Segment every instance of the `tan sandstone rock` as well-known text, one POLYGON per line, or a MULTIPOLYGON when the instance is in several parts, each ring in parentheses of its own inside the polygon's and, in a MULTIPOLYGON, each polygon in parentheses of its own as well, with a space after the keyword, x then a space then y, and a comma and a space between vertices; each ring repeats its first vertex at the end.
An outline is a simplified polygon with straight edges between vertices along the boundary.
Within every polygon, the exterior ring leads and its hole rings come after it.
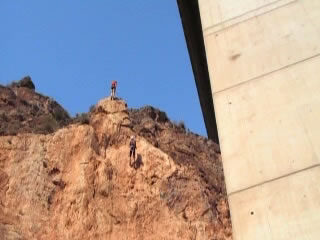
POLYGON ((188 174, 185 166, 178 164, 167 154, 141 136, 137 136, 137 153, 136 162, 130 167, 128 148, 130 135, 137 135, 133 130, 126 103, 120 100, 114 101, 103 99, 96 106, 90 118, 90 124, 84 125, 76 124, 67 126, 49 135, 27 134, 0 137, 0 239, 107 239, 113 240, 138 239, 144 240, 177 239, 231 239, 231 229, 221 228, 217 214, 219 208, 227 214, 224 218, 229 220, 227 204, 222 197, 218 206, 213 206, 209 192, 199 176, 188 174))

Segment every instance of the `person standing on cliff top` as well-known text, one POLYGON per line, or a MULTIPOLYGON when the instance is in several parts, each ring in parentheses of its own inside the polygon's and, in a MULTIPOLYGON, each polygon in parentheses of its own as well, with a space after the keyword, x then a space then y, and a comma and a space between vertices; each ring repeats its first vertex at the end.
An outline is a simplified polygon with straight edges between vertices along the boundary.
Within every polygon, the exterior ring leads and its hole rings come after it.
POLYGON ((111 84, 111 100, 114 100, 115 98, 115 94, 117 85, 117 81, 113 80, 111 84))
POLYGON ((131 155, 133 158, 133 165, 135 161, 135 151, 137 147, 136 146, 136 141, 135 136, 131 136, 129 145, 130 149, 129 155, 130 159, 130 164, 129 162, 130 167, 132 166, 131 163, 131 155))

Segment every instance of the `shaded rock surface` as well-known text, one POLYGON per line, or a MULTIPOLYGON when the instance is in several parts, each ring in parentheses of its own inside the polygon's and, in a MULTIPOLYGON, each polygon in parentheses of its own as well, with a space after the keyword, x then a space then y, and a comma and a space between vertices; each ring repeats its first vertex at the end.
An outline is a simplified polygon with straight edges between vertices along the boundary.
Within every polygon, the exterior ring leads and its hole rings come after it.
MULTIPOLYGON (((125 102, 121 100, 113 101, 102 99, 89 114, 89 124, 70 124, 50 134, 36 134, 23 131, 15 136, 0 136, 0 239, 141 239, 231 239, 231 225, 218 146, 211 141, 191 133, 187 133, 185 129, 170 122, 162 111, 149 107, 129 111, 125 102), (129 162, 128 149, 130 135, 137 135, 137 156, 134 162, 129 162)), ((14 98, 18 95, 12 89, 2 88, 6 90, 5 94, 14 98)))
POLYGON ((63 127, 70 123, 71 119, 66 111, 54 100, 35 92, 35 87, 30 77, 25 77, 19 81, 11 83, 9 86, 4 86, 0 85, 0 135, 15 135, 18 133, 40 133, 44 134, 51 133, 62 127, 63 127))

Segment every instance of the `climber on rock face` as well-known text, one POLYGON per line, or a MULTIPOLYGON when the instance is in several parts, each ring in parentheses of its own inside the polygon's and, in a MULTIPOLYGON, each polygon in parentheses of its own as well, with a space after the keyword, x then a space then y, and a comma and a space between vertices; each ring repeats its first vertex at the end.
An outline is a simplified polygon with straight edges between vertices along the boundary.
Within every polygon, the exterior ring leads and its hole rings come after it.
POLYGON ((136 141, 135 136, 131 136, 130 141, 130 145, 129 143, 130 149, 130 154, 129 152, 130 162, 129 164, 131 168, 132 165, 131 164, 131 155, 133 158, 133 164, 135 160, 135 151, 137 147, 136 146, 136 141))
POLYGON ((117 81, 113 80, 111 84, 111 100, 114 100, 115 98, 115 94, 117 85, 117 81))

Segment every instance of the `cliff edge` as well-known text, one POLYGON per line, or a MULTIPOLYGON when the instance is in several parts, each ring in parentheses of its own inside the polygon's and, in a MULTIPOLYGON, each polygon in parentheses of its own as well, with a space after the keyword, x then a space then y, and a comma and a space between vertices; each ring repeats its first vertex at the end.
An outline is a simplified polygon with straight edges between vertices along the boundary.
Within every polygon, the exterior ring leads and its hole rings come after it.
POLYGON ((231 226, 218 145, 207 139, 188 132, 181 126, 171 123, 163 112, 151 107, 143 108, 139 110, 129 110, 123 100, 112 101, 108 99, 102 99, 92 110, 87 124, 74 123, 68 124, 51 133, 41 134, 24 131, 0 137, 0 239, 158 239, 231 239, 231 226), (131 135, 137 136, 137 153, 136 162, 129 164, 129 139, 131 135))

